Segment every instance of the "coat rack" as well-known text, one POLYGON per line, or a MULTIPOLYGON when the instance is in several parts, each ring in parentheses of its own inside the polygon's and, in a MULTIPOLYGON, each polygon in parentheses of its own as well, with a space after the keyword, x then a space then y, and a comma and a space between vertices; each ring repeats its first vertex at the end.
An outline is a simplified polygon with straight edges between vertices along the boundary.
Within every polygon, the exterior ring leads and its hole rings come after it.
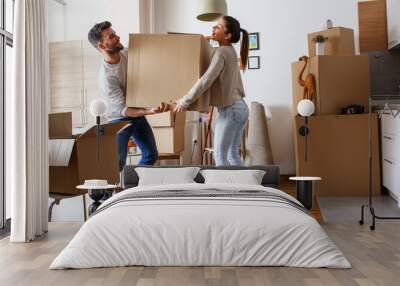
POLYGON ((380 95, 378 96, 371 96, 369 99, 369 106, 368 129, 368 141, 369 167, 369 171, 368 198, 368 203, 361 206, 361 218, 359 222, 360 226, 364 224, 364 209, 367 208, 369 209, 372 219, 372 223, 370 226, 370 230, 375 230, 375 225, 376 219, 385 220, 396 220, 400 219, 400 217, 392 216, 380 216, 376 214, 375 209, 373 205, 372 194, 372 149, 371 122, 372 106, 375 105, 383 104, 384 108, 383 112, 390 110, 390 114, 395 117, 398 116, 400 117, 400 112, 396 110, 396 111, 390 108, 390 104, 400 104, 400 96, 390 96, 380 95))

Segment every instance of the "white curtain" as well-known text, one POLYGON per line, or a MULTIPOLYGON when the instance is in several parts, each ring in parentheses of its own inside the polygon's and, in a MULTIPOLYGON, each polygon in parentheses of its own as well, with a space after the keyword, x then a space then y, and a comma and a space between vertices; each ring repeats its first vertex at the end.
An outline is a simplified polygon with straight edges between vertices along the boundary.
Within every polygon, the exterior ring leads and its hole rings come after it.
POLYGON ((11 98, 5 99, 10 101, 9 108, 7 112, 7 141, 6 147, 8 160, 7 165, 10 175, 8 179, 11 190, 11 233, 10 242, 27 242, 47 232, 48 176, 48 109, 49 87, 49 56, 48 49, 46 0, 16 0, 15 5, 13 58, 14 62, 12 94, 11 98))

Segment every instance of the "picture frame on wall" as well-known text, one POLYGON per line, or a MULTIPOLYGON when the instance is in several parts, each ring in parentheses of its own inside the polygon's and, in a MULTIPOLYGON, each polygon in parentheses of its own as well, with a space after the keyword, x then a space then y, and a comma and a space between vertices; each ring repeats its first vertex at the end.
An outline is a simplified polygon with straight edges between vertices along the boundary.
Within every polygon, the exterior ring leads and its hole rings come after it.
POLYGON ((257 32, 253 33, 249 33, 248 35, 249 39, 249 50, 258 50, 260 49, 259 40, 259 33, 257 32))
POLYGON ((249 56, 248 59, 248 69, 260 69, 260 57, 258 56, 249 56))

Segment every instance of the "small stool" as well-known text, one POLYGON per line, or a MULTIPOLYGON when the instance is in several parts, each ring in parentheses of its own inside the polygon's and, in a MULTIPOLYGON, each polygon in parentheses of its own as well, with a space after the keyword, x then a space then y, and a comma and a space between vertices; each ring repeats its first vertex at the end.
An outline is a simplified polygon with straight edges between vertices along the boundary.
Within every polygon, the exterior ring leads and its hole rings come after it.
POLYGON ((309 210, 312 208, 313 198, 313 186, 315 181, 319 181, 322 179, 319 177, 307 177, 297 176, 295 177, 290 177, 289 180, 296 181, 297 197, 297 198, 304 206, 306 208, 309 210))

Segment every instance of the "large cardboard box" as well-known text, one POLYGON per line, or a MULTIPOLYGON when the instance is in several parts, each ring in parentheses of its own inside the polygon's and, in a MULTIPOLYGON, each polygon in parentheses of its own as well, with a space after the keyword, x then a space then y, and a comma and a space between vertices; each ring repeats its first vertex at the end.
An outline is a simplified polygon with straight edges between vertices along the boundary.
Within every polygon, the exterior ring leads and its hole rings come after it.
MULTIPOLYGON (((303 80, 308 73, 313 74, 315 78, 316 92, 314 101, 316 109, 314 114, 340 114, 342 108, 351 105, 361 105, 368 109, 368 99, 370 95, 370 85, 369 60, 367 56, 317 56, 309 58, 309 63, 303 75, 303 80)), ((303 89, 298 82, 298 76, 304 64, 303 62, 297 61, 292 64, 292 84, 293 106, 293 113, 297 115, 297 105, 299 101, 303 99, 303 89)))
POLYGON ((156 142, 158 151, 161 154, 176 154, 180 153, 184 151, 185 135, 185 113, 177 113, 176 117, 174 118, 172 126, 166 127, 156 127, 152 126, 152 127, 156 142))
MULTIPOLYGON (((177 34, 131 34, 129 38, 127 92, 126 104, 130 107, 153 107, 158 105, 162 102, 172 103, 185 95, 196 82, 204 73, 208 67, 211 61, 214 50, 208 43, 203 36, 199 35, 177 34)), ((208 111, 209 99, 209 93, 206 93, 190 106, 188 110, 203 111, 208 111)))
POLYGON ((167 112, 150 115, 146 116, 146 118, 151 127, 171 127, 175 126, 175 122, 177 121, 179 123, 184 122, 186 115, 185 117, 185 112, 174 113, 173 111, 167 111, 167 112))
POLYGON ((100 156, 97 160, 96 135, 96 126, 92 127, 85 132, 79 135, 72 135, 72 117, 71 113, 56 113, 54 114, 49 114, 49 134, 50 138, 49 145, 50 152, 49 156, 50 162, 49 174, 50 180, 49 184, 51 193, 70 194, 77 194, 81 193, 75 189, 77 185, 84 183, 85 179, 105 179, 112 184, 119 182, 118 146, 116 133, 127 123, 107 124, 102 125, 104 133, 100 138, 100 156))
POLYGON ((355 44, 354 33, 352 29, 340 27, 337 27, 325 30, 308 34, 308 48, 310 57, 316 56, 316 45, 313 40, 317 35, 321 35, 328 38, 325 42, 324 46, 325 50, 325 55, 355 55, 355 44))
MULTIPOLYGON (((368 114, 361 114, 359 115, 331 115, 313 116, 309 118, 308 153, 307 163, 305 160, 305 137, 299 135, 298 129, 304 124, 304 118, 297 116, 295 118, 295 136, 296 174, 299 176, 318 176, 322 178, 322 181, 316 183, 316 196, 368 196, 369 171, 368 134, 368 114)), ((380 195, 380 171, 378 123, 377 114, 373 114, 371 122, 372 140, 372 191, 374 195, 380 195)))

